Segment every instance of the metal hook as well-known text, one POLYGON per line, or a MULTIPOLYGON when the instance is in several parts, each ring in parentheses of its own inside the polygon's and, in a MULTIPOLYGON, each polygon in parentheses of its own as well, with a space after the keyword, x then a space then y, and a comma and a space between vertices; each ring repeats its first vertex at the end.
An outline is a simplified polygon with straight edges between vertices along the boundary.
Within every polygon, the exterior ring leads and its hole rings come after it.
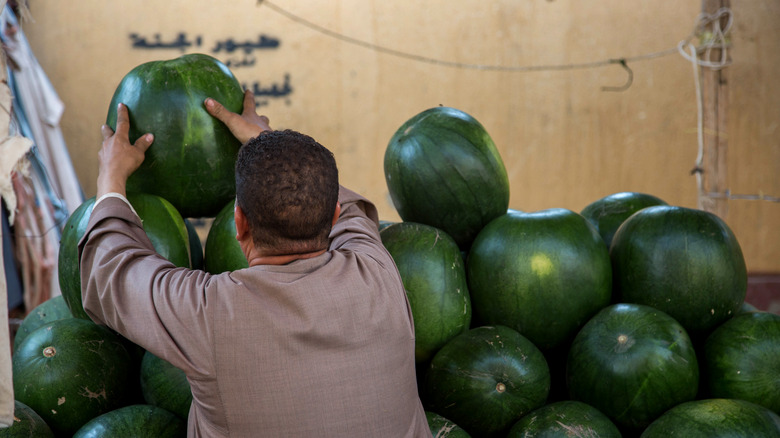
POLYGON ((632 85, 633 79, 633 72, 626 62, 625 57, 620 59, 616 59, 610 60, 610 63, 616 63, 621 65, 626 71, 628 75, 626 83, 622 86, 614 87, 603 86, 602 91, 618 92, 627 90, 632 85))

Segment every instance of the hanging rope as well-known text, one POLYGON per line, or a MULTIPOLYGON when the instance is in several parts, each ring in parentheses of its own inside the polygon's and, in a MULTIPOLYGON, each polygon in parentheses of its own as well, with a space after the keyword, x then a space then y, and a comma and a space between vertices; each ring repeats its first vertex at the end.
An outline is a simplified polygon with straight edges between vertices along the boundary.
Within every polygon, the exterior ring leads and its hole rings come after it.
POLYGON ((728 55, 730 44, 728 37, 733 21, 732 11, 728 8, 722 8, 712 14, 702 13, 698 16, 694 34, 700 38, 700 44, 697 48, 690 39, 682 41, 678 44, 678 51, 686 59, 692 63, 697 107, 697 154, 694 167, 691 172, 696 178, 696 185, 699 196, 712 199, 743 200, 760 200, 772 202, 780 202, 780 197, 766 195, 762 193, 754 194, 736 194, 727 189, 722 192, 708 192, 703 186, 704 133, 703 118, 703 98, 700 81, 701 74, 700 69, 702 67, 719 70, 731 65, 731 61, 728 55), (718 49, 720 54, 715 60, 714 53, 718 49))
POLYGON ((358 46, 381 53, 418 62, 453 68, 489 71, 520 72, 560 71, 598 68, 615 65, 619 65, 626 71, 628 76, 625 84, 614 87, 602 87, 602 91, 625 91, 630 87, 633 81, 633 72, 627 63, 658 58, 678 53, 677 47, 664 50, 635 56, 631 56, 580 63, 540 65, 512 66, 489 64, 480 64, 457 62, 438 59, 410 53, 371 43, 336 32, 309 21, 287 10, 268 0, 257 0, 257 6, 262 5, 287 18, 301 25, 317 32, 346 43, 358 46))
POLYGON ((728 8, 721 8, 713 14, 703 13, 699 14, 693 35, 699 36, 700 44, 693 52, 689 54, 685 49, 691 47, 690 38, 678 44, 678 50, 682 56, 697 65, 717 70, 724 68, 731 64, 728 54, 730 43, 727 36, 731 28, 733 20, 733 16, 732 11, 728 8), (718 60, 713 60, 713 50, 720 50, 720 56, 718 60), (724 19, 726 20, 725 25, 721 25, 724 19))

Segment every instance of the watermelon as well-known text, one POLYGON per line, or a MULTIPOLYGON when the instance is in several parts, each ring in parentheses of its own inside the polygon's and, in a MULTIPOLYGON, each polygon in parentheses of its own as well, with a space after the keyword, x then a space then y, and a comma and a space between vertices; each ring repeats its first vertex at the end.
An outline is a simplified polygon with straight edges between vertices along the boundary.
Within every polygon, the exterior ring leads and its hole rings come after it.
POLYGON ((715 399, 692 400, 681 404, 670 409, 658 418, 643 431, 640 438, 666 438, 671 437, 700 438, 730 438, 734 437, 757 438, 780 438, 780 416, 766 408, 743 400, 731 399, 715 399))
POLYGON ((187 419, 192 401, 191 387, 183 371, 151 353, 146 351, 141 362, 140 373, 141 390, 146 403, 165 409, 185 420, 187 419))
POLYGON ((621 438, 621 432, 611 420, 597 409, 580 401, 566 400, 548 404, 527 414, 512 426, 505 438, 529 438, 582 437, 621 438))
POLYGON ((135 404, 122 407, 103 414, 92 419, 81 427, 73 436, 73 438, 132 438, 143 437, 166 438, 183 438, 187 436, 187 422, 172 413, 156 406, 141 404, 135 404))
POLYGON ((231 71, 220 61, 208 55, 193 52, 174 59, 147 62, 137 66, 124 76, 113 94, 105 123, 116 130, 117 104, 122 103, 128 107, 130 122, 130 142, 151 131, 155 136, 153 144, 147 151, 145 160, 127 181, 127 190, 158 195, 172 203, 184 217, 213 217, 235 194, 234 168, 237 152, 241 145, 224 124, 211 116, 205 109, 204 100, 209 96, 223 104, 229 111, 241 112, 243 105, 243 89, 231 71))
POLYGON ((378 229, 380 232, 385 228, 398 222, 393 221, 383 220, 379 220, 378 227, 378 229))
POLYGON ((698 389, 699 371, 696 353, 689 337, 681 325, 666 313, 648 306, 633 304, 613 304, 602 310, 586 323, 573 340, 567 361, 567 385, 571 399, 591 405, 609 417, 617 426, 629 430, 641 430, 668 409, 680 403, 695 399, 698 389))
POLYGON ((55 436, 53 432, 40 415, 28 406, 18 400, 14 400, 14 407, 13 422, 8 428, 0 428, 0 438, 54 438, 55 436))
POLYGON ((598 311, 610 303, 612 294, 612 275, 608 250, 593 226, 582 215, 566 209, 557 208, 528 213, 508 212, 492 221, 477 234, 468 255, 467 275, 474 313, 480 322, 490 325, 499 324, 514 328, 543 350, 553 348, 571 339, 585 322, 598 311))
POLYGON ((621 192, 608 195, 589 204, 579 212, 594 225, 608 247, 611 245, 614 234, 622 223, 635 212, 647 207, 657 205, 668 205, 665 201, 655 196, 649 194, 636 192, 621 192))
POLYGON ((748 313, 756 312, 760 310, 755 306, 747 302, 743 302, 737 312, 737 314, 748 313))
POLYGON ((57 435, 72 434, 88 421, 96 416, 125 405, 131 394, 132 387, 137 385, 128 377, 132 375, 131 358, 121 337, 103 326, 78 318, 68 318, 51 322, 30 333, 12 357, 13 386, 16 399, 30 407, 39 414, 57 435))
POLYGON ((481 326, 454 337, 435 354, 424 378, 424 405, 427 410, 434 412, 452 421, 473 436, 502 436, 523 415, 543 405, 547 398, 550 386, 550 376, 548 367, 542 352, 526 338, 512 328, 501 326, 481 326))
POLYGON ((610 250, 617 301, 649 305, 665 312, 678 320, 693 338, 702 339, 713 329, 736 313, 745 299, 747 287, 747 274, 745 261, 737 239, 724 221, 712 213, 683 207, 661 205, 648 207, 635 213, 622 224, 614 236, 610 250))
MULTIPOLYGON (((189 237, 184 220, 178 211, 166 200, 155 195, 140 193, 128 193, 127 198, 143 222, 144 230, 158 253, 179 267, 190 267, 189 237)), ((73 316, 84 319, 90 319, 83 308, 81 296, 81 283, 78 253, 78 242, 84 235, 96 198, 92 197, 80 205, 66 221, 61 238, 58 256, 58 276, 61 293, 73 316)))
POLYGON ((425 415, 433 437, 438 438, 470 438, 470 435, 464 430, 455 424, 440 415, 426 410, 425 415))
POLYGON ((204 249, 204 270, 212 274, 218 274, 224 272, 230 272, 248 267, 248 262, 236 238, 237 234, 234 215, 234 211, 235 199, 223 207, 215 217, 209 229, 204 249))
POLYGON ((708 336, 704 345, 704 356, 703 371, 709 396, 717 398, 732 398, 746 400, 765 407, 780 415, 780 315, 766 312, 740 313, 717 328, 708 336))
POLYGON ((384 170, 386 182, 394 205, 402 220, 430 225, 443 230, 456 240, 460 248, 467 248, 480 229, 493 219, 507 211, 509 199, 509 182, 504 164, 494 143, 485 129, 474 117, 458 109, 446 107, 434 107, 416 115, 404 123, 391 138, 384 154, 384 170))
POLYGON ((92 197, 78 206, 68 218, 62 231, 58 253, 58 278, 61 294, 71 313, 75 317, 90 320, 83 308, 81 298, 81 284, 78 254, 78 243, 85 232, 96 198, 92 197))
POLYGON ((415 325, 415 358, 418 363, 428 361, 446 342, 470 328, 472 312, 464 264, 457 243, 444 231, 431 226, 410 222, 402 222, 385 227, 380 233, 383 244, 393 258, 401 276, 407 294, 415 325))
POLYGON ((184 218, 184 221, 188 236, 190 252, 191 268, 202 270, 203 268, 204 258, 202 242, 195 226, 191 220, 184 218))
POLYGON ((45 301, 37 306, 25 316, 18 329, 14 337, 13 351, 16 351, 18 347, 27 336, 33 331, 39 327, 53 321, 73 317, 62 295, 58 295, 45 301))

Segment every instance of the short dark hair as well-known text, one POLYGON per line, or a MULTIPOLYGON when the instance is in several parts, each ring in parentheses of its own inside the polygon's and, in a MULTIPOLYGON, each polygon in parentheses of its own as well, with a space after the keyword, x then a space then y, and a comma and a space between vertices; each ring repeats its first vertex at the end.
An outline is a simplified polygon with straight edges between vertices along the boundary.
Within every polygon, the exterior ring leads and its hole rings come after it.
POLYGON ((303 253, 327 248, 329 235, 338 198, 339 187, 337 166, 332 152, 307 135, 292 130, 266 131, 250 140, 239 149, 236 164, 236 202, 247 217, 254 245, 283 254, 303 253))

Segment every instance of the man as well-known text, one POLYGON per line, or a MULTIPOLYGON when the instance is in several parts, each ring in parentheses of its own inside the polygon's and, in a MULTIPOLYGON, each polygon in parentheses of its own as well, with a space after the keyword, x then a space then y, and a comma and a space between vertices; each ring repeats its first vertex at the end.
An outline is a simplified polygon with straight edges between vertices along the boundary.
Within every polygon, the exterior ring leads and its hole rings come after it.
POLYGON ((130 144, 127 108, 119 104, 116 132, 103 125, 96 202, 80 248, 83 307, 96 322, 103 323, 186 372, 193 393, 188 432, 190 437, 427 437, 431 436, 417 392, 414 361, 414 333, 411 313, 397 268, 379 240, 376 209, 369 201, 339 185, 335 161, 329 151, 309 137, 293 131, 271 131, 266 117, 256 115, 253 96, 247 91, 242 114, 233 113, 207 98, 206 110, 225 123, 243 144, 237 160, 236 236, 249 263, 248 269, 217 275, 176 267, 155 253, 134 212, 124 198, 126 180, 141 163, 154 138, 150 133, 130 144))

